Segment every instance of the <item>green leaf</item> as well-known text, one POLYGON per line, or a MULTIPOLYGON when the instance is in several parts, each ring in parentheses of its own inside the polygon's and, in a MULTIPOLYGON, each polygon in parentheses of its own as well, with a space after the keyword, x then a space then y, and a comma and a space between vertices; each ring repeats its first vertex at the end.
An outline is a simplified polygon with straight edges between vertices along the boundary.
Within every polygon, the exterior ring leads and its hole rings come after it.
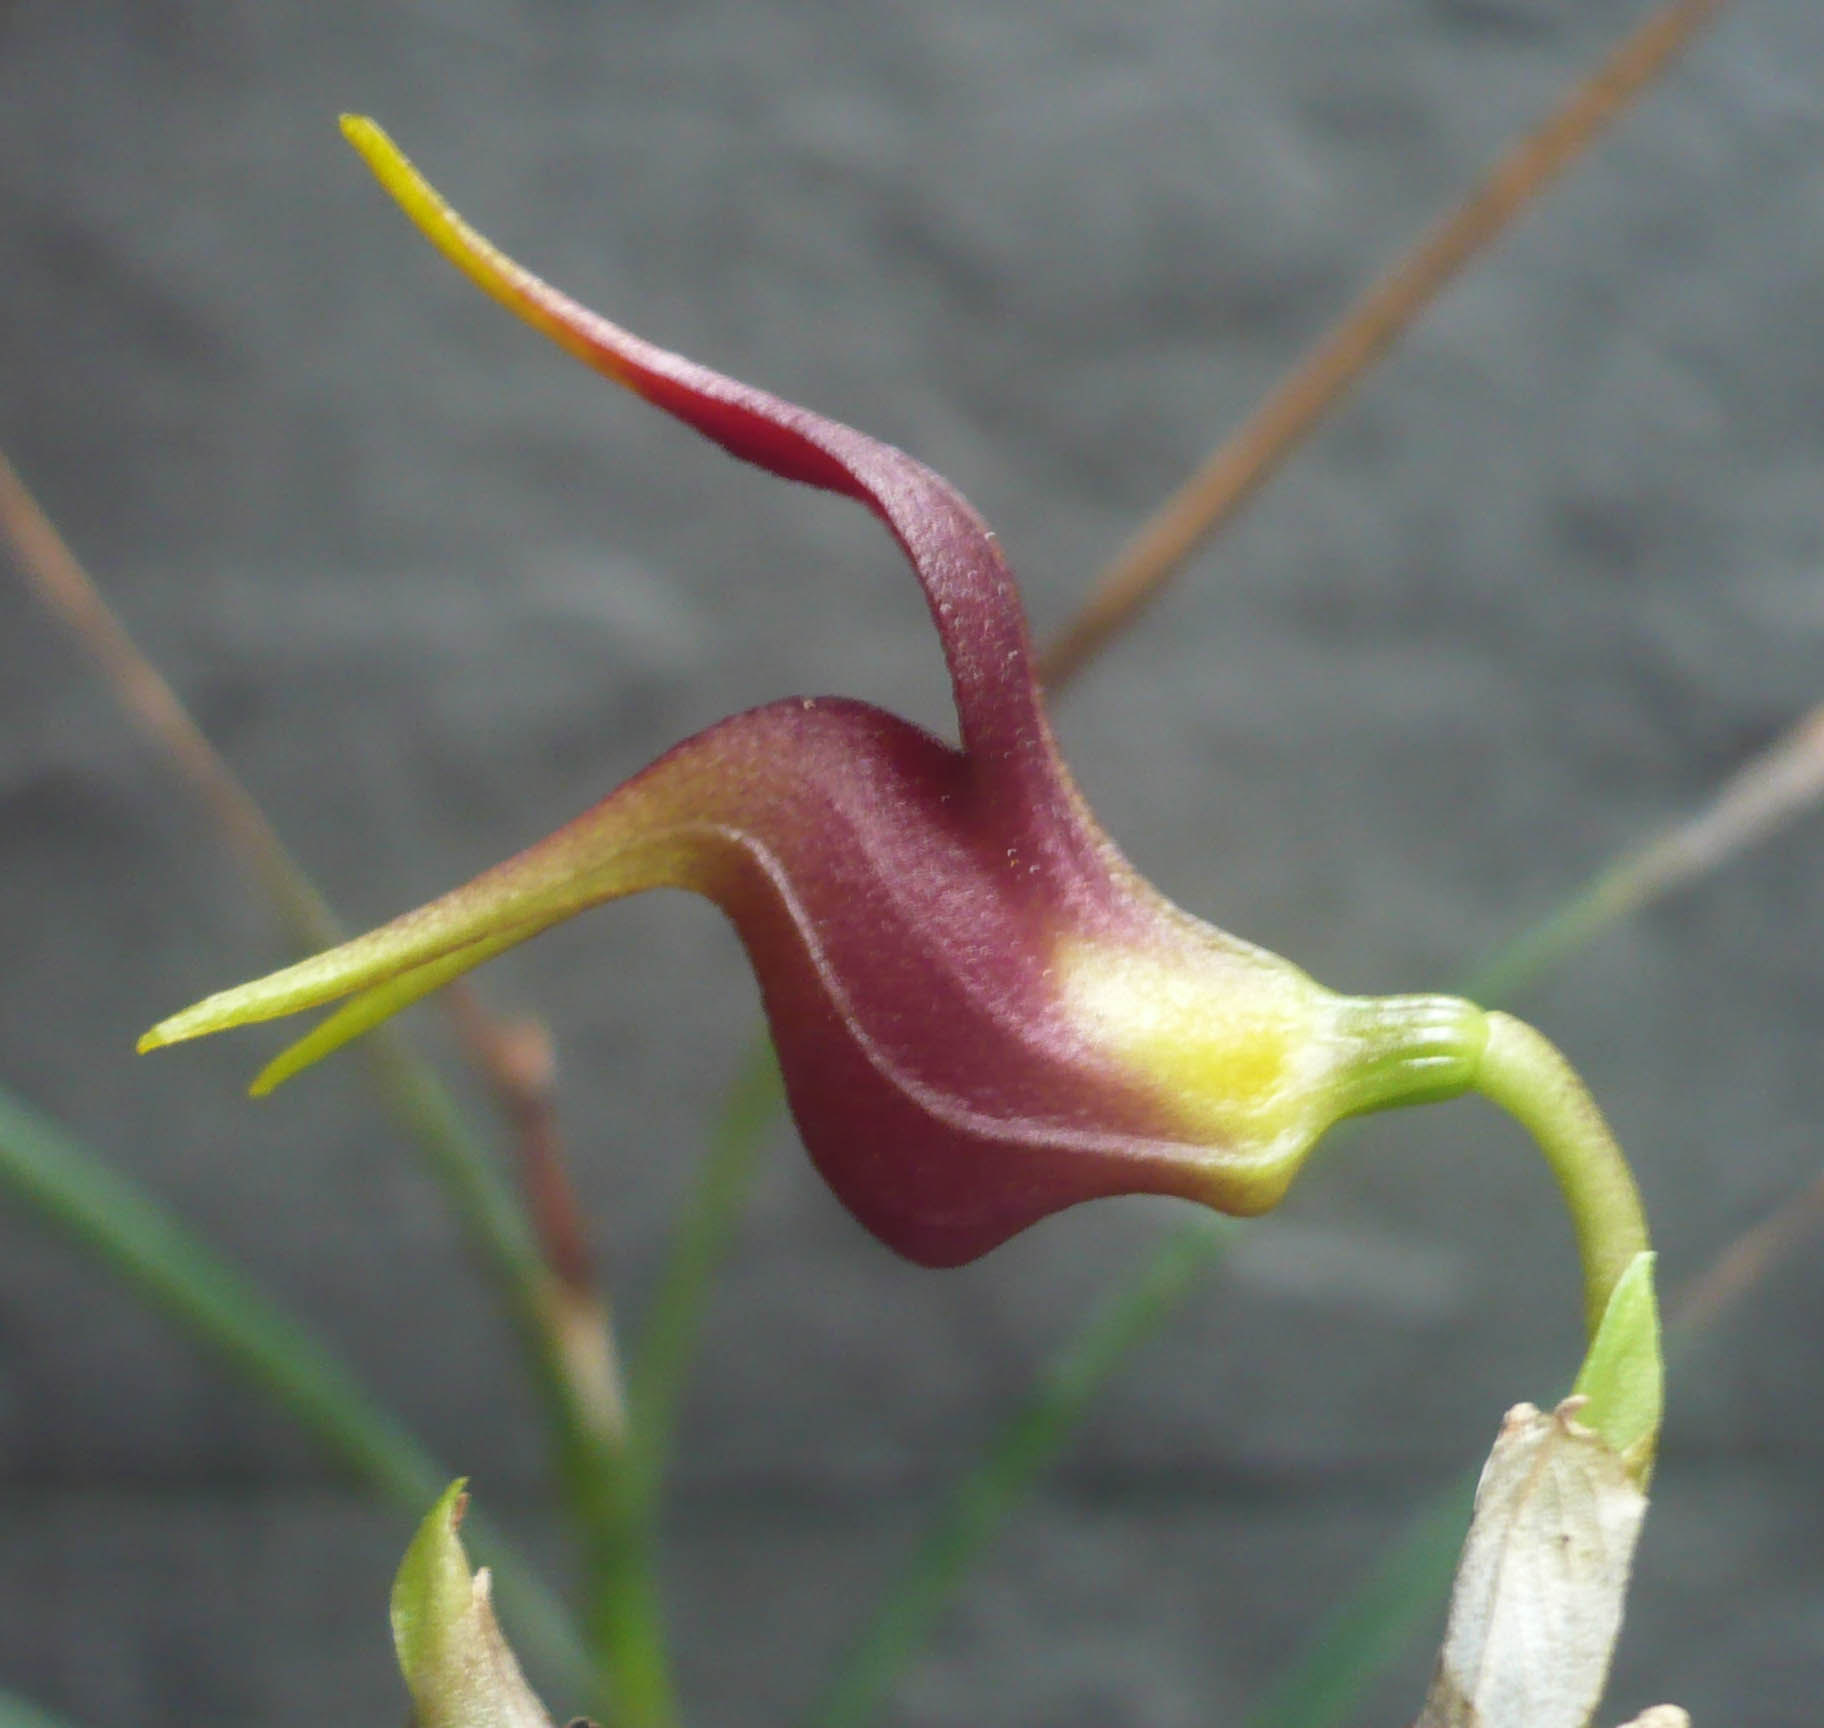
POLYGON ((1246 1728, 1335 1728, 1349 1717, 1364 1690, 1408 1648, 1414 1635, 1434 1617, 1448 1589, 1469 1518, 1477 1477, 1470 1471, 1425 1505, 1360 1585, 1305 1638, 1296 1655, 1246 1718, 1246 1728))
MULTIPOLYGON (((275 1306, 256 1285, 189 1232, 174 1215, 57 1126, 0 1088, 0 1192, 17 1198, 115 1274, 257 1390, 284 1409, 358 1480, 393 1504, 416 1511, 449 1476, 428 1451, 371 1397, 323 1342, 275 1306)), ((562 1605, 493 1541, 489 1544, 514 1597, 511 1604, 542 1656, 571 1679, 586 1671, 586 1661, 562 1605)))
POLYGON ((93 1253, 183 1327, 288 1409, 359 1476, 399 1503, 421 1504, 426 1486, 445 1477, 426 1451, 371 1401, 321 1343, 271 1305, 244 1276, 226 1264, 166 1210, 48 1121, 0 1091, 0 1187, 31 1204, 41 1216, 93 1253))
POLYGON ((932 1623, 954 1595, 973 1563, 1072 1433, 1107 1379, 1180 1303, 1226 1248, 1236 1228, 1230 1221, 1202 1219, 1175 1232, 1149 1256, 1128 1284, 1104 1299, 1043 1377, 1027 1404, 1000 1431, 981 1462, 951 1495, 837 1672, 810 1718, 816 1728, 858 1728, 877 1714, 901 1672, 921 1646, 932 1623))
POLYGON ((635 1352, 629 1384, 629 1402, 647 1498, 657 1498, 670 1448, 677 1408, 695 1350, 716 1273, 725 1257, 751 1188, 761 1141, 780 1115, 784 1097, 783 1083, 770 1041, 762 1034, 747 1052, 725 1094, 694 1189, 673 1232, 657 1288, 635 1352))
POLYGON ((0 1691, 0 1728, 67 1728, 66 1721, 16 1693, 0 1691))

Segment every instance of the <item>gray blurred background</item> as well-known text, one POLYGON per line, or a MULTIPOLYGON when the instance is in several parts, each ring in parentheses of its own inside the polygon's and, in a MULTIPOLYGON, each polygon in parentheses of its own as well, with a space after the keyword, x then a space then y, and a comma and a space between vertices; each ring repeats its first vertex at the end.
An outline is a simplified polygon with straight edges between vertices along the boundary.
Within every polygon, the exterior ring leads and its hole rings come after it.
MULTIPOLYGON (((780 693, 843 690, 947 727, 943 671, 913 584, 864 512, 747 472, 570 363, 457 280, 404 225, 335 135, 338 109, 376 113, 484 231, 632 328, 903 444, 956 480, 1002 533, 1043 637, 1070 615, 1103 559, 1361 286, 1647 9, 1643 0, 724 0, 718 4, 12 2, 0 11, 0 441, 348 918, 390 916, 545 832, 692 729, 780 693)), ((1691 806, 1824 692, 1824 16, 1813 0, 1740 0, 1672 78, 1460 286, 1239 525, 1060 706, 1063 742, 1098 812, 1139 865, 1188 906, 1360 991, 1444 986, 1618 850, 1691 806)), ((1508 1403, 1556 1394, 1578 1355, 1575 1265, 1554 1191, 1517 1132, 1469 1102, 1352 1133, 1139 1358, 990 1557, 899 1696, 896 1723, 1225 1724, 1428 1493, 1485 1450, 1508 1403)), ((502 1518, 555 1559, 540 1438, 501 1326, 467 1269, 439 1194, 368 1107, 357 1062, 337 1061, 262 1108, 240 1094, 270 1034, 135 1061, 131 1039, 160 1014, 281 957, 270 923, 165 770, 6 571, 0 595, 0 1079, 107 1151, 328 1332, 502 1518)), ((294 1434, 29 1219, 0 1215, 0 1680, 93 1725, 394 1723, 402 1709, 383 1608, 406 1525, 365 1505, 294 1434)), ((790 1721, 922 1517, 1092 1303, 1179 1215, 1158 1204, 1108 1205, 1051 1222, 969 1270, 938 1276, 896 1264, 838 1210, 782 1128, 713 1315, 668 1519, 668 1584, 692 1723, 790 1721)), ((1815 820, 1595 946, 1523 1004, 1582 1067, 1638 1163, 1671 1292, 1815 1171, 1824 1139, 1824 824, 1815 820)), ((1824 1261, 1807 1246, 1682 1363, 1611 1716, 1669 1696, 1719 1728, 1814 1722, 1824 1686, 1824 1261)), ((700 903, 658 896, 601 911, 483 974, 490 1002, 550 1018, 579 1182, 618 1304, 636 1317, 756 1001, 733 938, 700 903)), ((1428 1662, 1418 1648, 1361 1721, 1408 1720, 1428 1662)))

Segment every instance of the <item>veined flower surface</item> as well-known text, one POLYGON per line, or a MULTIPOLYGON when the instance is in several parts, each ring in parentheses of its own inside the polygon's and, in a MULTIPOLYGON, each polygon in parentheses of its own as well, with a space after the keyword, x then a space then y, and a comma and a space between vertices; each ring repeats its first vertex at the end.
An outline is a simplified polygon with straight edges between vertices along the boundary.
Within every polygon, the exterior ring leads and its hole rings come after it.
POLYGON ((904 453, 632 337, 515 265, 456 217, 371 121, 346 120, 347 136, 426 235, 478 284, 571 353, 742 458, 782 476, 855 498, 877 513, 904 550, 924 589, 953 683, 960 748, 860 701, 794 697, 732 717, 682 743, 565 828, 452 893, 336 949, 198 1004, 152 1030, 142 1049, 349 998, 255 1081, 261 1092, 498 952, 596 903, 663 885, 705 894, 731 918, 759 978, 793 1113, 811 1156, 854 1215, 892 1247, 927 1265, 963 1262, 1058 1208, 1111 1193, 1164 1192, 1247 1213, 1276 1202, 1319 1134, 1346 1113, 1460 1092, 1474 1083, 1489 1027, 1473 1005, 1447 997, 1340 998, 1292 965, 1172 907, 1136 874, 1092 818, 1062 762, 1045 713, 1019 596, 992 534, 948 483, 904 453))

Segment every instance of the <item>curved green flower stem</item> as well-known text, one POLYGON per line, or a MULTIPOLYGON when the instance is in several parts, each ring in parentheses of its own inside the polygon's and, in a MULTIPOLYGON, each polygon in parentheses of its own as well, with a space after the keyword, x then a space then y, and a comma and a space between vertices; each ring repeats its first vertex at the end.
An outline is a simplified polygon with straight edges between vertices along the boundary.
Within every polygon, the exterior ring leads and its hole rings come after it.
MULTIPOLYGON (((450 1473, 371 1396, 321 1341, 270 1303, 259 1289, 194 1236, 166 1209, 44 1117, 0 1089, 0 1186, 122 1279, 254 1388, 278 1404, 359 1482, 416 1520, 443 1489, 450 1473)), ((590 1664, 564 1607, 495 1536, 477 1532, 477 1544, 495 1568, 504 1607, 536 1661, 574 1688, 584 1684, 590 1664)))
MULTIPOLYGON (((1584 1273, 1587 1326, 1593 1347, 1578 1381, 1600 1378, 1599 1406, 1650 1383, 1636 1468, 1649 1471, 1658 1414, 1658 1360, 1650 1265, 1640 1266, 1629 1298, 1647 1317, 1644 1328, 1632 1328, 1631 1346, 1653 1360, 1628 1363, 1608 1359, 1598 1327, 1610 1311, 1610 1300, 1648 1245, 1645 1219, 1633 1177, 1596 1105, 1561 1053, 1535 1029, 1505 1013, 1491 1012, 1477 1089, 1524 1125, 1548 1159, 1572 1214, 1584 1273)), ((1471 1470, 1431 1500, 1365 1579, 1308 1637, 1247 1717, 1246 1728, 1338 1728, 1371 1682, 1398 1657, 1448 1594, 1471 1511, 1477 1472, 1471 1470)), ((1515 984, 1544 970, 1570 949, 1523 942, 1498 955, 1488 971, 1515 984)))
POLYGON ((1571 1215, 1583 1270, 1586 1326, 1593 1340, 1623 1272, 1650 1247, 1644 1211, 1634 1178, 1599 1109, 1568 1062, 1551 1042, 1526 1023, 1499 1011, 1487 1015, 1488 1039, 1477 1072, 1476 1089, 1527 1128, 1551 1166, 1571 1215))

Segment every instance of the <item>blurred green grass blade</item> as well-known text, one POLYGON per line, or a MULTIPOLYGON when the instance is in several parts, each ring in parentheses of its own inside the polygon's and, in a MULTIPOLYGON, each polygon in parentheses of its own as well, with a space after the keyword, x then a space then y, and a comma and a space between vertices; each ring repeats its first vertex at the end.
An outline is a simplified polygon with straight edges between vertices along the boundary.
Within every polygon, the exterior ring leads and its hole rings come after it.
POLYGON ((0 1728, 71 1728, 69 1721, 10 1691, 0 1691, 0 1728))
POLYGON ((538 1244, 521 1201, 435 1071, 391 1028, 378 1028, 367 1037, 364 1051, 371 1075, 396 1123, 407 1133, 452 1200, 476 1257, 494 1273, 509 1312, 534 1337, 546 1326, 541 1292, 545 1271, 538 1244))
MULTIPOLYGON (((199 803, 232 854, 259 884, 294 949, 302 956, 335 945, 346 934, 322 894, 284 846, 275 827, 108 605, 104 595, 11 465, 0 451, 0 530, 29 589, 95 664, 134 728, 154 744, 199 803)), ((378 1035, 367 1044, 381 1091, 450 1192, 483 1262, 493 1270, 522 1321, 536 1314, 535 1290, 542 1270, 537 1246, 519 1201, 430 1069, 396 1036, 378 1035)))
POLYGON ((1464 995, 1484 1006, 1509 1001, 1641 904, 1630 893, 1629 873, 1623 866, 1605 872, 1502 947, 1466 980, 1464 995))
POLYGON ((637 1339, 627 1381, 629 1468, 599 1484, 605 1515, 596 1522, 607 1546, 591 1613, 597 1644, 607 1656, 617 1684, 608 1701, 628 1720, 660 1722, 676 1719, 659 1633, 660 1607, 656 1583, 656 1515, 683 1392, 698 1345, 713 1284, 744 1213, 763 1137, 779 1116, 784 1088, 770 1043, 763 1034, 748 1051, 728 1087, 690 1195, 674 1227, 648 1317, 637 1339))
POLYGON ((440 1490, 448 1474, 367 1397, 313 1339, 271 1307, 246 1279, 221 1262, 162 1208, 76 1144, 52 1123, 5 1094, 0 1094, 0 1181, 156 1303, 189 1334, 205 1341, 318 1435, 350 1470, 400 1504, 421 1510, 440 1490))
POLYGON ((1447 1598, 1470 1517, 1478 1472, 1469 1471, 1424 1507, 1353 1593, 1322 1620, 1246 1719, 1245 1728, 1335 1728, 1346 1720, 1370 1684, 1408 1649, 1413 1638, 1437 1616, 1447 1598))
POLYGON ((744 1212, 764 1136, 777 1120, 784 1100, 783 1084, 771 1044, 763 1035, 748 1051, 726 1093, 693 1192, 677 1224, 649 1315, 639 1335, 629 1379, 631 1423, 649 1501, 659 1492, 675 1429, 678 1407, 697 1346, 713 1283, 744 1212))
MULTIPOLYGON (((0 1191, 23 1201, 281 1407, 363 1484, 416 1519, 436 1500, 452 1474, 371 1397, 321 1342, 278 1309, 257 1287, 186 1230, 171 1213, 80 1145, 61 1128, 0 1088, 0 1191)), ((563 1606, 486 1530, 471 1532, 495 1569, 504 1607, 537 1660, 567 1680, 579 1680, 588 1667, 563 1606)))
POLYGON ((1126 1286, 1105 1299, 1041 1378, 1030 1400, 997 1437, 983 1459, 956 1490, 838 1670, 809 1719, 815 1728, 853 1728, 872 1719, 974 1562, 1039 1473, 1059 1452, 1101 1387, 1141 1341, 1175 1310, 1196 1282, 1216 1264, 1235 1229, 1228 1220, 1202 1219, 1173 1233, 1126 1286))
POLYGON ((1724 779, 1706 802, 1611 861, 1543 918, 1492 955, 1465 986, 1464 994, 1483 1002, 1507 998, 1545 974, 1601 933, 1675 890, 1695 884, 1815 810, 1824 795, 1824 707, 1814 708, 1724 779))
MULTIPOLYGON (((384 1102, 443 1184, 482 1268, 491 1276, 516 1327, 550 1426, 553 1449, 589 1559, 591 1593, 623 1605, 657 1602, 650 1580, 623 1576, 644 1554, 639 1546, 625 1542, 611 1514, 626 1465, 621 1437, 577 1374, 577 1336, 553 1299, 553 1277, 525 1206, 432 1068, 390 1029, 381 1028, 365 1041, 368 1064, 384 1102)), ((107 600, 12 467, 0 452, 0 529, 32 591, 94 661, 134 726, 160 750, 267 896, 295 946, 304 954, 334 945, 342 932, 325 900, 286 849, 271 822, 107 604, 107 600)), ((662 1633, 655 1618, 619 1611, 613 1619, 619 1666, 656 1674, 663 1665, 662 1633)), ((194 1325, 198 1316, 167 1290, 162 1300, 194 1325)), ((475 1059, 498 1090, 502 1079, 484 1053, 475 1059)), ((612 1339, 584 1357, 613 1361, 612 1339)), ((591 1311, 605 1332, 606 1309, 591 1311)))

